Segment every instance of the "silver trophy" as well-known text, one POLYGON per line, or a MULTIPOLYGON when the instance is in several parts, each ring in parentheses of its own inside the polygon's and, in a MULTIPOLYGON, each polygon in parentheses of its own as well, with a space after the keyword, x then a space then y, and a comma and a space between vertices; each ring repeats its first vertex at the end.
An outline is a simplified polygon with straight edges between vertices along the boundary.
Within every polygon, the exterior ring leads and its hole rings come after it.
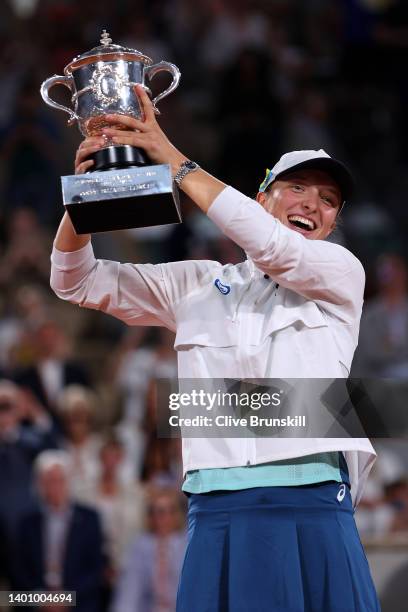
MULTIPOLYGON (((94 161, 91 171, 85 174, 62 177, 63 201, 78 234, 180 222, 181 218, 177 192, 174 188, 169 164, 152 165, 143 150, 129 145, 114 145, 107 140, 107 145, 91 156, 94 161)), ((152 100, 154 111, 159 114, 156 103, 177 88, 181 73, 174 64, 164 61, 154 64, 151 59, 138 51, 113 44, 109 35, 104 29, 100 45, 73 59, 64 69, 64 76, 56 75, 44 81, 40 89, 43 100, 52 107, 69 114, 68 126, 77 122, 83 136, 100 135, 104 127, 126 128, 121 124, 107 123, 106 114, 121 114, 142 119, 141 105, 134 88, 138 83, 153 97, 145 82, 149 81, 159 72, 169 72, 173 77, 170 86, 152 100), (54 85, 63 85, 71 91, 72 109, 50 98, 49 91, 54 85)))

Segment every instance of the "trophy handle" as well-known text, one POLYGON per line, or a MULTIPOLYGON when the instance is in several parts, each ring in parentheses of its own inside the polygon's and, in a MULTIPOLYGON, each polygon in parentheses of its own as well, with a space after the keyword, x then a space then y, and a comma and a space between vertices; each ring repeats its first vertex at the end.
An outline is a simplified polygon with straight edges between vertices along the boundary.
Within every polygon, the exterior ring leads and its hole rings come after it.
POLYGON ((50 98, 48 93, 51 88, 55 85, 60 84, 66 86, 72 93, 71 82, 73 78, 59 75, 55 75, 47 79, 42 83, 40 90, 41 95, 45 103, 52 107, 63 111, 69 114, 70 117, 67 124, 71 125, 75 120, 79 120, 78 116, 70 109, 63 105, 58 103, 50 98))
POLYGON ((173 80, 169 87, 154 98, 152 102, 154 111, 158 114, 160 113, 156 106, 157 102, 168 95, 177 88, 180 78, 181 74, 178 68, 173 63, 162 61, 158 63, 153 65, 146 68, 145 72, 150 80, 158 73, 164 71, 169 72, 173 75, 173 80))

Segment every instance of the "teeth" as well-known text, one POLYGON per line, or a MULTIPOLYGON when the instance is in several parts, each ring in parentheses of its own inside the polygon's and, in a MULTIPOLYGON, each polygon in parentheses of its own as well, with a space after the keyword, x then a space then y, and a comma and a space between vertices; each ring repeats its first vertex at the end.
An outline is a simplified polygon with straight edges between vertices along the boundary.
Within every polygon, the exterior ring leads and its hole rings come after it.
POLYGON ((290 222, 296 221, 313 229, 315 228, 315 225, 313 221, 304 217, 297 215, 292 215, 288 217, 288 218, 290 222))

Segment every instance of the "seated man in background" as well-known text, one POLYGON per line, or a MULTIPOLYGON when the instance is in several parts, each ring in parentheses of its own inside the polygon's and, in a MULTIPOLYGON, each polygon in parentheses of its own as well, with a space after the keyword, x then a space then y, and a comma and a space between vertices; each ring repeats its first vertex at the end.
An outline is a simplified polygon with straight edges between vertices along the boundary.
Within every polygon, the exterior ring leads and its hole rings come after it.
MULTIPOLYGON (((94 510, 72 503, 69 491, 69 473, 70 468, 69 455, 62 451, 44 451, 37 458, 33 467, 40 501, 40 506, 22 519, 19 528, 19 539, 16 560, 18 590, 56 590, 76 591, 76 612, 100 612, 101 608, 100 604, 103 571, 102 534, 98 515, 94 510)), ((47 606, 43 609, 49 612, 54 611, 54 607, 47 606)))

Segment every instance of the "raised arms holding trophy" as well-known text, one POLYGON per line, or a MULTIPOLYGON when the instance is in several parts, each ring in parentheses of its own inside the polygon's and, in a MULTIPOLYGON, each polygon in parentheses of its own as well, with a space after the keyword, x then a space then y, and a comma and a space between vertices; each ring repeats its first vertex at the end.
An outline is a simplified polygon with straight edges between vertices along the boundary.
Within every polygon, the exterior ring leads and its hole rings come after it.
MULTIPOLYGON (((135 86, 141 105, 144 120, 117 114, 109 114, 104 117, 106 125, 102 128, 100 136, 87 136, 78 148, 75 160, 75 170, 78 175, 88 172, 93 166, 95 162, 91 157, 105 146, 107 138, 114 145, 125 145, 139 148, 145 151, 150 160, 157 164, 168 164, 172 175, 178 183, 179 187, 206 213, 215 198, 227 185, 210 175, 196 165, 192 168, 185 167, 185 162, 189 162, 188 158, 179 151, 168 139, 158 124, 152 103, 148 95, 141 85, 135 86), (184 175, 181 182, 176 179, 179 172, 184 175)), ((75 232, 69 217, 66 212, 57 234, 55 245, 60 251, 74 251, 84 246, 90 240, 90 235, 79 235, 75 232)))
MULTIPOLYGON (((77 232, 84 233, 181 222, 177 193, 174 189, 168 166, 164 164, 153 165, 142 148, 129 144, 113 143, 106 135, 103 141, 93 140, 101 145, 89 153, 93 162, 82 169, 87 175, 62 177, 63 201, 77 232)), ((180 72, 175 65, 167 62, 152 63, 151 59, 138 51, 114 44, 105 30, 99 46, 75 58, 64 68, 64 76, 56 75, 47 79, 41 86, 41 94, 46 104, 69 114, 69 124, 77 123, 82 134, 87 138, 99 138, 102 134, 103 127, 114 126, 119 130, 129 128, 120 120, 126 118, 142 119, 143 115, 140 99, 134 86, 139 85, 141 90, 151 93, 145 82, 160 72, 169 72, 173 77, 170 86, 152 100, 153 113, 159 114, 156 103, 175 90, 179 83, 180 72), (63 85, 71 91, 73 110, 53 100, 48 93, 55 85, 63 85), (106 117, 114 113, 121 119, 114 124, 106 117)))

